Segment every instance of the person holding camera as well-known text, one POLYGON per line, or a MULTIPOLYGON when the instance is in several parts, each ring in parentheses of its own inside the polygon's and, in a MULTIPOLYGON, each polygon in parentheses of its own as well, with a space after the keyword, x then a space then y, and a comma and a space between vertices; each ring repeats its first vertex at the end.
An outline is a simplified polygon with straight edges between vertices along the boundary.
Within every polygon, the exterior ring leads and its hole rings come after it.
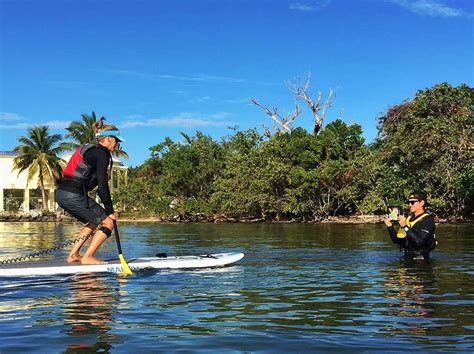
POLYGON ((415 191, 409 195, 408 199, 410 214, 407 219, 404 215, 400 215, 396 221, 387 216, 384 220, 385 225, 387 226, 390 237, 393 243, 400 246, 400 252, 403 248, 406 257, 412 259, 429 259, 429 253, 435 248, 437 243, 435 235, 435 222, 432 216, 426 212, 427 197, 426 193, 419 191, 415 191), (399 226, 398 231, 395 231, 393 222, 398 222, 399 226))

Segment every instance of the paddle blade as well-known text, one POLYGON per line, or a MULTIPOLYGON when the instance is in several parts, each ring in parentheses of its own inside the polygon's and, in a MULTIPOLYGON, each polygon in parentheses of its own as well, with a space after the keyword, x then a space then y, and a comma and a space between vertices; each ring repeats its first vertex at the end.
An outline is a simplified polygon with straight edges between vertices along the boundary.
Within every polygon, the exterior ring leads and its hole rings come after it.
POLYGON ((119 259, 121 263, 123 271, 122 274, 127 275, 132 275, 133 273, 127 263, 122 254, 119 254, 119 259))

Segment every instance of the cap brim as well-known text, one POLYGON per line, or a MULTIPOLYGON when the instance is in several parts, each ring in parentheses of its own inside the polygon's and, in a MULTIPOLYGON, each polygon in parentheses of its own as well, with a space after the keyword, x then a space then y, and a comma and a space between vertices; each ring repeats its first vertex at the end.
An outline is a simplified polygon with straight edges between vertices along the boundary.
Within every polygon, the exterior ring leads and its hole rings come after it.
POLYGON ((119 142, 123 142, 126 140, 122 138, 118 131, 114 130, 109 130, 107 131, 103 131, 96 134, 96 137, 100 137, 109 136, 116 138, 119 142))

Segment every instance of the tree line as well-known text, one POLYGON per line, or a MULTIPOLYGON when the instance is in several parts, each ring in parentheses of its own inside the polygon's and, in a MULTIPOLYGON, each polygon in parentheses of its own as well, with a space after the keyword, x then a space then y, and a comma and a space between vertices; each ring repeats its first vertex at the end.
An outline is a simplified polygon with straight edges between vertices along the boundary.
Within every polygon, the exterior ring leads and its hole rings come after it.
MULTIPOLYGON (((474 89, 464 85, 456 87, 443 83, 418 92, 414 98, 389 108, 378 122, 378 136, 372 144, 365 144, 360 124, 348 124, 338 119, 326 125, 315 134, 300 127, 274 134, 261 134, 255 129, 236 131, 218 141, 199 131, 192 136, 182 133, 182 143, 168 138, 160 143, 150 147, 151 157, 140 166, 129 170, 128 185, 114 195, 114 200, 127 210, 141 214, 198 213, 210 214, 222 213, 233 218, 257 218, 265 220, 299 220, 304 221, 321 220, 334 215, 351 215, 357 213, 385 213, 389 205, 406 205, 405 197, 415 189, 426 191, 430 198, 430 210, 441 217, 471 215, 474 206, 473 119, 474 89)), ((276 113, 265 108, 268 115, 276 113)))
MULTIPOLYGON (((389 205, 406 205, 405 197, 415 189, 426 191, 429 195, 430 211, 441 217, 460 217, 472 215, 474 208, 474 131, 474 89, 466 85, 454 87, 446 82, 417 92, 414 98, 393 106, 378 120, 378 137, 368 145, 364 140, 360 124, 347 124, 339 118, 323 127, 319 109, 325 109, 327 104, 319 106, 307 101, 306 91, 299 91, 294 85, 294 91, 306 101, 318 120, 312 133, 300 127, 286 129, 296 116, 279 119, 276 109, 271 110, 254 101, 282 127, 272 135, 267 128, 263 134, 256 129, 242 130, 233 129, 229 135, 217 140, 199 131, 192 135, 181 133, 182 141, 173 141, 170 137, 150 147, 150 157, 142 165, 128 169, 128 183, 113 194, 114 203, 124 211, 140 215, 201 214, 210 215, 222 214, 236 219, 289 220, 312 221, 343 215, 385 213, 389 205)), ((74 141, 55 146, 61 138, 56 137, 44 146, 54 157, 61 151, 70 150, 94 139, 93 133, 87 131, 88 123, 96 118, 94 113, 70 124, 66 137, 74 141)), ((19 169, 31 165, 35 155, 30 150, 32 142, 40 152, 36 131, 43 129, 43 135, 50 136, 46 126, 29 129, 29 137, 21 137, 17 150, 21 154, 16 158, 19 169)), ((49 169, 43 169, 43 173, 48 174, 49 169)), ((122 156, 127 153, 119 151, 122 156)))

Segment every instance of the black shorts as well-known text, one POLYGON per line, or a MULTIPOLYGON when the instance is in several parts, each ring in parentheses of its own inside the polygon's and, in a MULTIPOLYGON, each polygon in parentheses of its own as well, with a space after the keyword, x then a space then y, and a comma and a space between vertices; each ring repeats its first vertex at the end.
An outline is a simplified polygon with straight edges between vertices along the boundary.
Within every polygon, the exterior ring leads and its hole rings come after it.
POLYGON ((55 196, 57 204, 74 217, 84 224, 89 223, 93 224, 97 226, 108 216, 104 208, 91 198, 82 194, 78 194, 60 189, 55 190, 55 196), (87 207, 86 196, 88 199, 88 205, 87 207))

